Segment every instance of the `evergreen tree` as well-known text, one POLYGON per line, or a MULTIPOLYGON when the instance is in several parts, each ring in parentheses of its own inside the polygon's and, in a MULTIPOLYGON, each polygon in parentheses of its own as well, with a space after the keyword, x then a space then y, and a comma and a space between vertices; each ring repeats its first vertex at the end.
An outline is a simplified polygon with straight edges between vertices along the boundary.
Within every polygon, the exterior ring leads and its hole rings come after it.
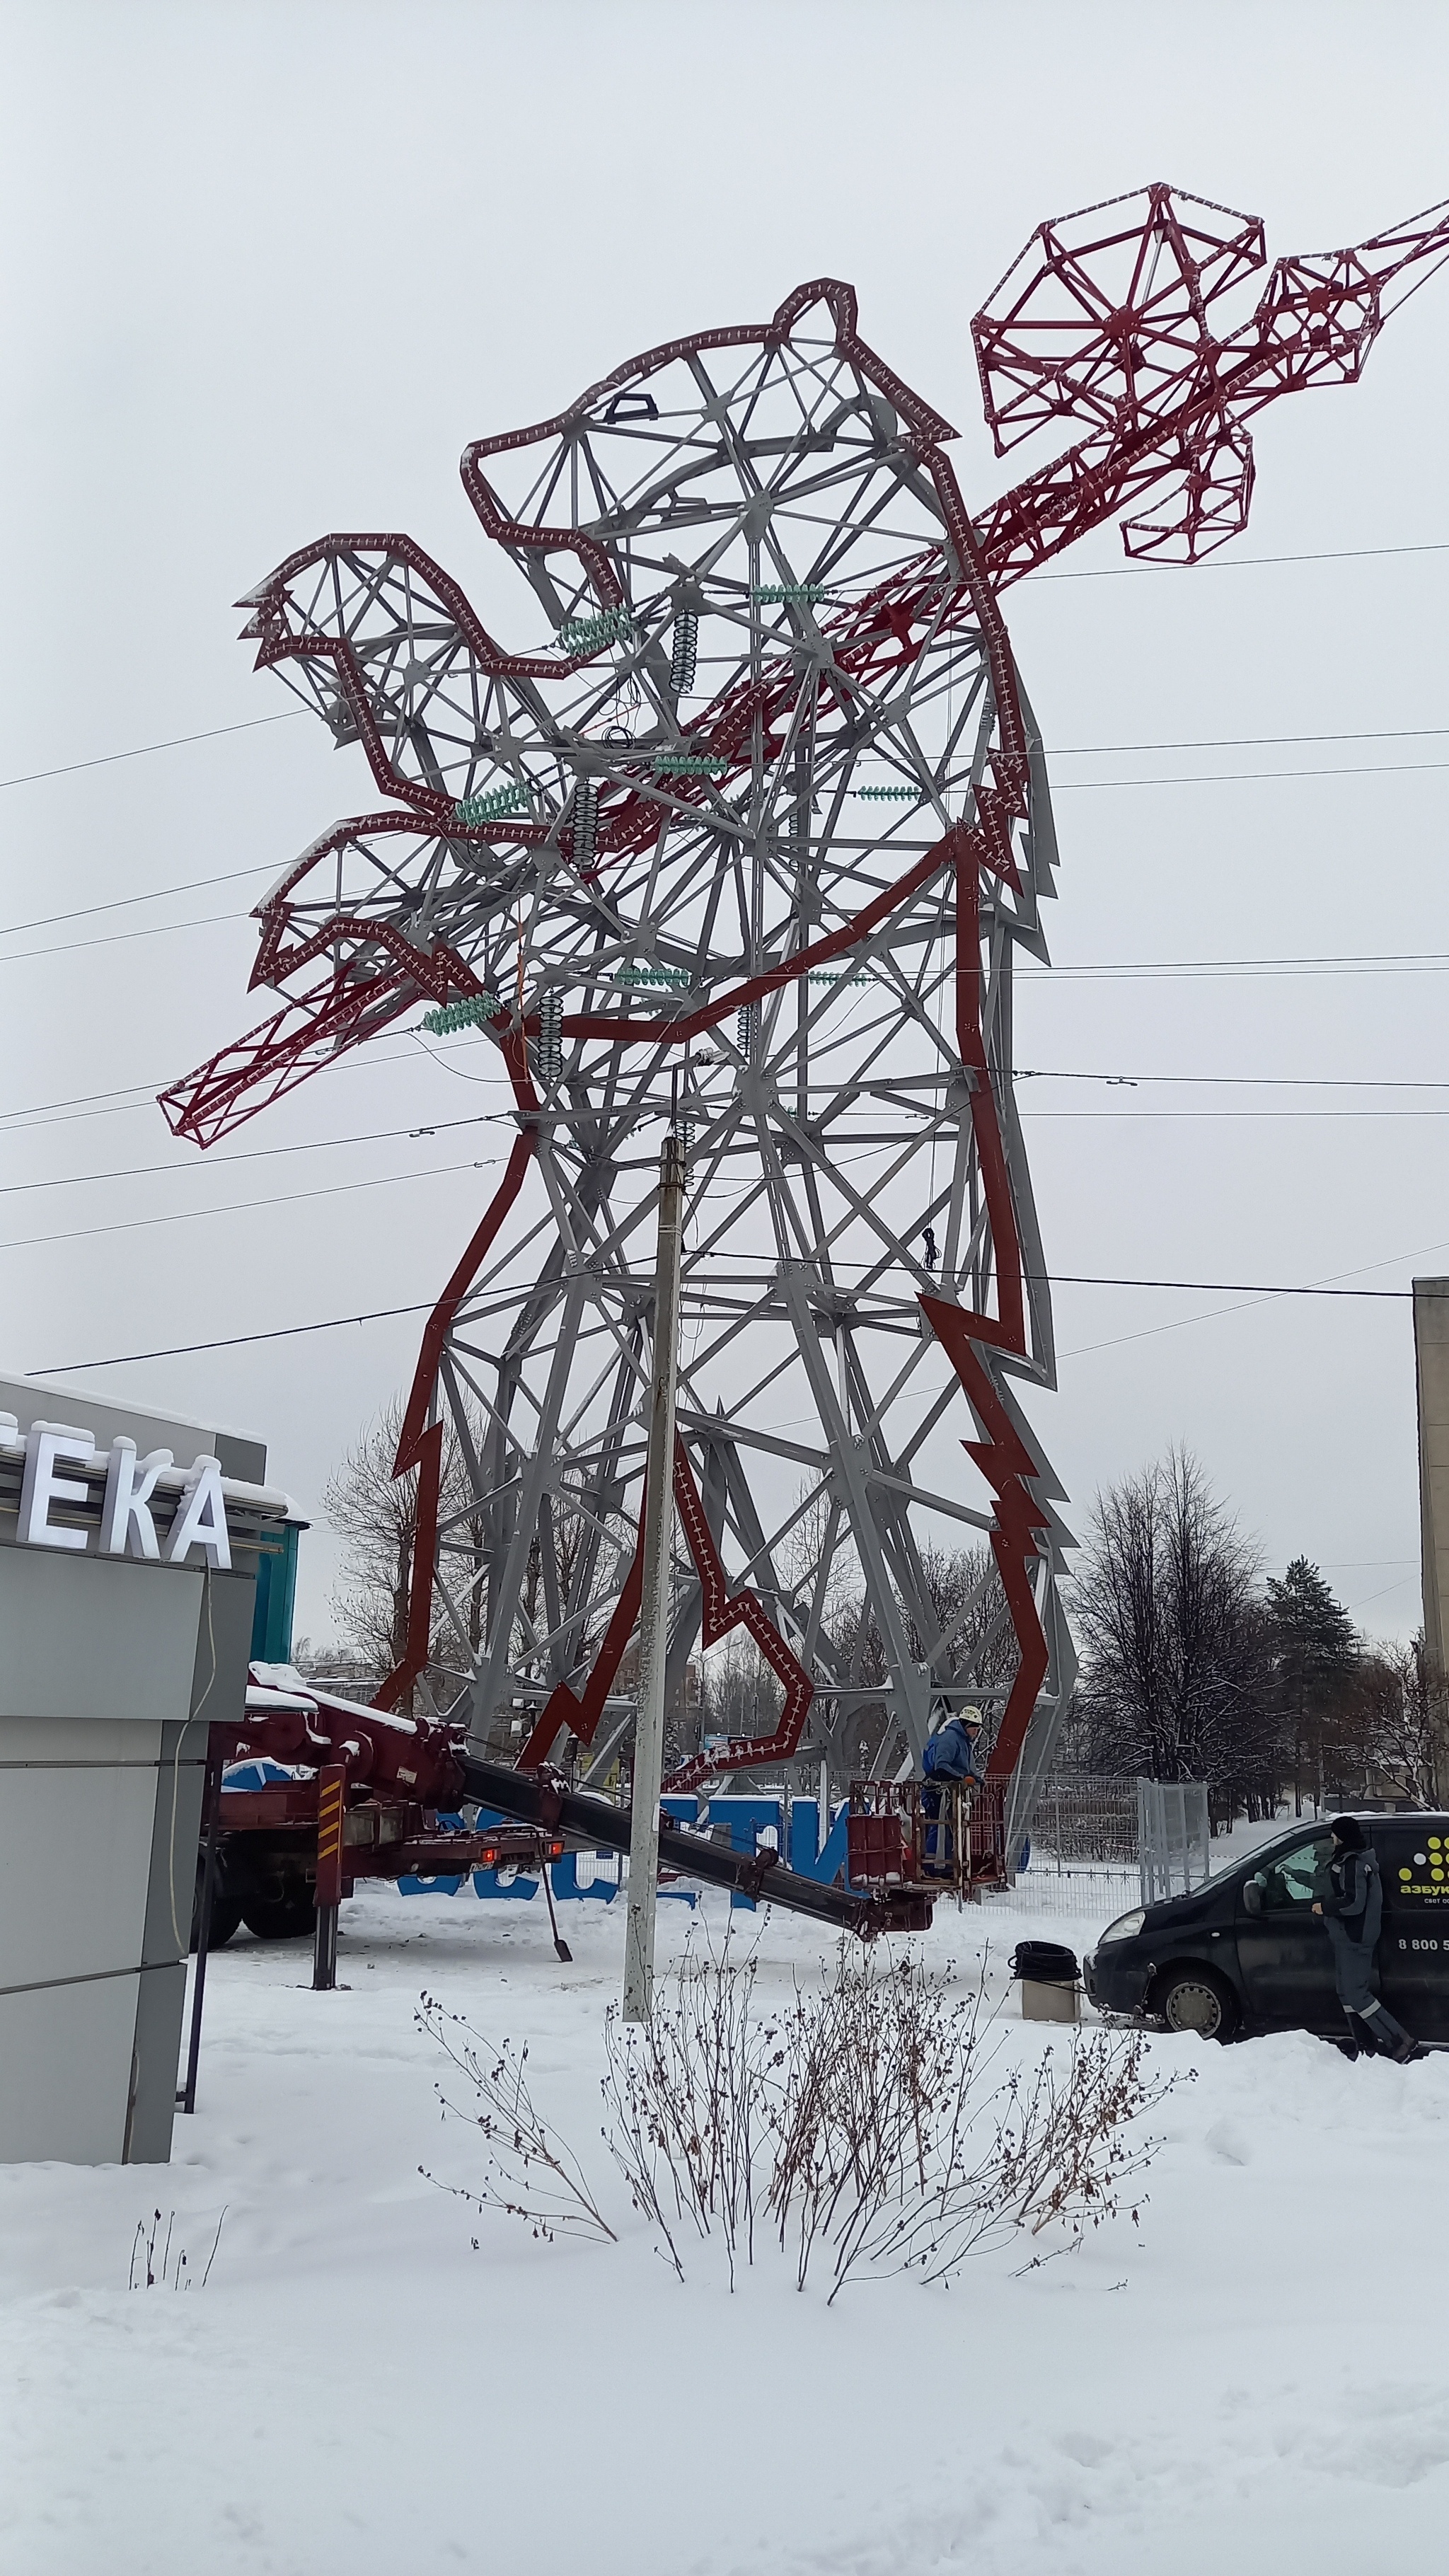
POLYGON ((1300 1813, 1305 1785, 1311 1783, 1316 1800, 1322 1797, 1325 1748, 1349 1722, 1359 1664, 1360 1640, 1348 1614, 1317 1567, 1301 1556, 1291 1562, 1282 1578, 1267 1581, 1276 1699, 1285 1732, 1285 1751, 1292 1767, 1295 1813, 1300 1813))

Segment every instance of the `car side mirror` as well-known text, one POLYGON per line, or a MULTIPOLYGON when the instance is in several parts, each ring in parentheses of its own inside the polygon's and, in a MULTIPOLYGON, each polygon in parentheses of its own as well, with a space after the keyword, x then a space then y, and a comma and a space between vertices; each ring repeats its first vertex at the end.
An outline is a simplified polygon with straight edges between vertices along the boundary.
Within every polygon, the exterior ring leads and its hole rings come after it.
POLYGON ((1245 1882, 1242 1891, 1242 1900, 1245 1911, 1251 1916, 1260 1916, 1264 1909, 1264 1891, 1260 1881, 1255 1878, 1245 1882))

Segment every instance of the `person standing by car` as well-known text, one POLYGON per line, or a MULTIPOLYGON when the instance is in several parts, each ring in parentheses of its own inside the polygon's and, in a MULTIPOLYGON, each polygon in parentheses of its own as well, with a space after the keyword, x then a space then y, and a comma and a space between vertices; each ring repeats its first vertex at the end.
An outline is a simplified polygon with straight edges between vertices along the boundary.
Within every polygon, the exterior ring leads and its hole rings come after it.
POLYGON ((1337 1993, 1356 2044, 1361 2029, 1371 2051, 1390 2055, 1402 2064, 1421 2054, 1419 2047, 1379 1998, 1375 1954, 1382 1921, 1383 1890, 1378 1862, 1356 1817, 1342 1815, 1331 1823, 1332 1845, 1329 1857, 1316 1875, 1313 1913, 1323 1918, 1333 1946, 1337 1993))

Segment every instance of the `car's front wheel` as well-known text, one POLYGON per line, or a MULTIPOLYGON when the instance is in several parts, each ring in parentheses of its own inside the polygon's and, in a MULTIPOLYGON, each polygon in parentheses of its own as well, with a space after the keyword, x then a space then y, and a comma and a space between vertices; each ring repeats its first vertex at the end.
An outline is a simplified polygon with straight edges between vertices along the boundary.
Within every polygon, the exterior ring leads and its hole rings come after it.
POLYGON ((1195 2033, 1200 2037, 1226 2041, 1233 2035, 1239 2020, 1237 2001, 1226 1981, 1210 1970, 1189 1964, 1172 1968, 1156 1981, 1152 2008, 1164 2018, 1170 2030, 1195 2033))

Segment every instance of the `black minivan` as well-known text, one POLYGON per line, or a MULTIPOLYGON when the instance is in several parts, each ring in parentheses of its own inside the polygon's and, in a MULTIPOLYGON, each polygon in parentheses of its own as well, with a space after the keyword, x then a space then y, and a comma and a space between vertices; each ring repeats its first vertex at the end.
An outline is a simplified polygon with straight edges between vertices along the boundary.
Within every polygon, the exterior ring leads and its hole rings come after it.
MULTIPOLYGON (((1332 1949, 1324 1921, 1312 1912, 1314 1876, 1330 1854, 1329 1826, 1299 1824, 1193 1891, 1128 1913, 1109 1926, 1082 1965, 1087 1994, 1094 2005, 1107 2013, 1160 2018, 1171 2028, 1226 2040, 1237 2034, 1299 2028, 1342 2039, 1347 2033, 1336 1995, 1332 1949)), ((1449 1814, 1359 1815, 1380 1862, 1384 1892, 1383 1926, 1377 1952, 1380 1992, 1390 2011, 1421 2041, 1449 2043, 1449 1814)))

